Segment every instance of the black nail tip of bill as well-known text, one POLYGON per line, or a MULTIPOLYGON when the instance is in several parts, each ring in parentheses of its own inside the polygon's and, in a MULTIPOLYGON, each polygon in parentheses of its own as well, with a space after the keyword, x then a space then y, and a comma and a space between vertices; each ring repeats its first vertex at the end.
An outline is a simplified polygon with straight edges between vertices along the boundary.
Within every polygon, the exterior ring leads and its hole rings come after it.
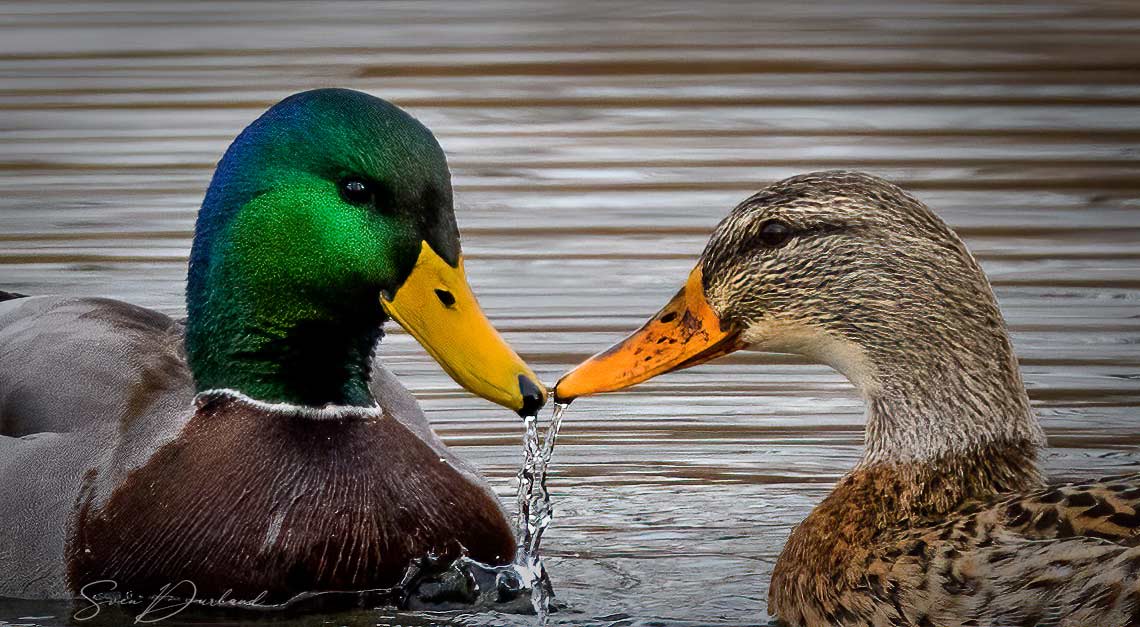
POLYGON ((524 375, 518 375, 520 393, 523 399, 523 405, 518 411, 519 416, 535 416, 545 403, 545 396, 540 386, 524 375))

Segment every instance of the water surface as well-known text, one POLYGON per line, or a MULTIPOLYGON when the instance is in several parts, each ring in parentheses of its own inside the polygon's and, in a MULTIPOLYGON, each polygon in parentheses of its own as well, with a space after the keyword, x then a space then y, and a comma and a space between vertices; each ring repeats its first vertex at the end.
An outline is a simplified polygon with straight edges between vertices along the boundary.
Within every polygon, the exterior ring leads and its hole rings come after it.
MULTIPOLYGON (((1140 13, 1136 3, 836 3, 550 2, 332 3, 4 3, 0 16, 0 290, 115 296, 178 315, 194 216, 214 164, 234 135, 271 103, 297 90, 334 85, 365 90, 401 104, 434 130, 451 161, 469 276, 488 314, 546 381, 638 326, 676 291, 717 221, 737 202, 767 183, 804 171, 843 167, 884 175, 918 194, 963 235, 992 279, 1010 325, 1033 403, 1051 438, 1047 470, 1059 480, 1136 470, 1140 455, 1140 13)), ((764 620, 768 576, 790 530, 860 456, 863 410, 848 384, 834 372, 790 358, 745 354, 655 380, 630 392, 577 401, 566 415, 548 484, 555 500, 555 520, 544 541, 547 568, 566 609, 552 622, 579 625, 751 625, 764 620)), ((514 415, 463 393, 410 338, 394 328, 380 350, 384 360, 415 393, 446 442, 477 464, 509 503, 520 456, 521 423, 514 415)), ((527 624, 528 618, 479 613, 438 616, 361 612, 286 624, 527 624)), ((0 621, 48 625, 68 612, 56 604, 0 604, 0 621)))

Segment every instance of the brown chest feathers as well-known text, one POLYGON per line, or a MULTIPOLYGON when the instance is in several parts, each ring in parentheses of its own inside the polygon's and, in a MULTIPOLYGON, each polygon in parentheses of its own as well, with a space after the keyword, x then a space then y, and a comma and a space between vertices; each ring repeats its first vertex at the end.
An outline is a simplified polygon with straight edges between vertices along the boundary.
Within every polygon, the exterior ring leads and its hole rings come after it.
POLYGON ((794 530, 773 572, 769 610, 788 625, 827 626, 1086 626, 1109 627, 1140 624, 1140 476, 1048 488, 1042 486, 1034 461, 1034 445, 993 447, 978 453, 924 464, 880 464, 859 467, 840 482, 830 495, 794 530))
POLYGON ((230 591, 229 598, 283 601, 303 591, 378 589, 396 584, 411 561, 427 554, 457 555, 462 547, 475 559, 492 564, 508 563, 514 552, 514 537, 500 505, 488 489, 449 463, 449 453, 421 439, 392 418, 317 419, 268 413, 262 409, 224 398, 202 406, 177 439, 161 448, 101 503, 89 492, 80 499, 75 528, 68 547, 70 584, 77 593, 87 582, 115 580, 119 590, 152 595, 165 585, 188 579, 196 585, 198 598, 217 598, 230 591))

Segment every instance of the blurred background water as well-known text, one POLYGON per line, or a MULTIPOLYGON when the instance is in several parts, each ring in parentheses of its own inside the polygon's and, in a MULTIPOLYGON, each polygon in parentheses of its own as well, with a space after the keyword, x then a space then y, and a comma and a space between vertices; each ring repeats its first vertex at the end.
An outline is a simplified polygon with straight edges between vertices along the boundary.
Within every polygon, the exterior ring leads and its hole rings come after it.
MULTIPOLYGON (((116 296, 179 316, 194 216, 214 165, 232 137, 267 106, 292 92, 327 85, 366 90, 403 106, 433 129, 451 161, 469 275, 490 317, 546 381, 636 327, 678 288, 714 225, 742 198, 778 178, 822 168, 856 168, 885 176, 917 194, 962 234, 988 271, 1010 324, 1031 397, 1051 439, 1046 468, 1058 480, 1137 470, 1140 453, 1140 4, 1133 2, 786 2, 547 2, 288 3, 6 2, 0 5, 0 290, 116 296)), ((861 453, 863 408, 841 376, 793 358, 742 354, 660 379, 629 392, 579 401, 567 412, 550 480, 557 515, 546 539, 547 569, 566 608, 553 622, 579 625, 752 625, 765 621, 767 578, 790 529, 861 453)), ((392 327, 380 354, 421 400, 443 439, 480 467, 508 502, 520 454, 521 423, 514 415, 461 392, 410 338, 392 327)), ((529 618, 485 613, 409 614, 370 611, 265 624, 529 624, 529 618)), ((70 614, 66 605, 0 601, 0 624, 54 625, 70 614)))

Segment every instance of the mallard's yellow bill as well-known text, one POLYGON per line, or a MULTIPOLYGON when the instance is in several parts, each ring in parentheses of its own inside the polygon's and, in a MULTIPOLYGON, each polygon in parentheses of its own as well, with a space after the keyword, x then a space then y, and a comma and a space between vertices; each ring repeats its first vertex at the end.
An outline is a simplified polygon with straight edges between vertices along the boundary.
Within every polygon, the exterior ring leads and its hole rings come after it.
POLYGON ((737 330, 722 328, 721 321, 704 296, 699 266, 690 275, 685 285, 668 304, 640 329, 619 343, 583 362, 561 378, 554 390, 555 399, 560 402, 567 402, 577 397, 624 389, 663 373, 696 365, 742 348, 737 330))
POLYGON ((534 373, 503 339, 483 313, 466 279, 462 257, 456 267, 452 267, 424 242, 413 270, 394 295, 382 294, 381 303, 386 313, 412 335, 457 383, 469 391, 493 402, 525 414, 536 412, 546 402, 546 391, 534 373))

